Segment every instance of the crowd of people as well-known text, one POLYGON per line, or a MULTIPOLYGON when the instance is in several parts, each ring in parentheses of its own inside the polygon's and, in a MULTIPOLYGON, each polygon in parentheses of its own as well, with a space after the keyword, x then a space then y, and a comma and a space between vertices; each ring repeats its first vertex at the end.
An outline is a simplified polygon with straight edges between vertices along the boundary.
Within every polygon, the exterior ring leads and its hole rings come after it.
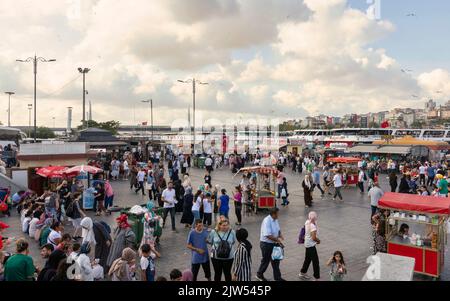
MULTIPOLYGON (((264 275, 270 263, 275 281, 283 281, 280 264, 284 257, 284 238, 279 223, 279 207, 272 208, 262 222, 259 240, 261 262, 257 271, 252 271, 252 255, 255 251, 249 240, 249 233, 242 225, 242 218, 248 208, 253 205, 257 174, 245 171, 238 185, 230 193, 219 184, 213 185, 214 170, 227 166, 234 174, 241 164, 264 165, 264 159, 274 160, 272 154, 238 155, 206 155, 203 183, 194 188, 189 173, 192 164, 190 156, 169 152, 152 152, 147 163, 139 163, 140 156, 133 153, 113 157, 103 165, 104 174, 94 180, 94 211, 97 216, 108 214, 113 205, 114 192, 110 181, 128 180, 133 194, 141 192, 147 203, 142 219, 143 229, 142 239, 138 237, 130 224, 126 213, 121 213, 113 227, 102 221, 91 219, 81 205, 84 188, 80 180, 65 181, 40 195, 22 190, 11 197, 12 204, 20 217, 22 232, 29 238, 15 240, 15 254, 0 252, 0 277, 7 281, 51 281, 95 281, 100 280, 123 281, 163 281, 167 280, 196 281, 202 268, 205 279, 217 281, 250 281, 254 279, 267 281, 264 275), (175 218, 177 211, 182 213, 180 222, 189 231, 186 241, 186 248, 192 252, 190 269, 182 271, 175 268, 167 278, 158 274, 155 263, 161 256, 159 245, 169 214, 172 231, 178 232, 175 218), (35 241, 46 264, 38 268, 29 254, 30 240, 35 241), (69 233, 64 229, 65 221, 71 221, 74 231, 69 233), (233 207, 236 222, 233 226, 230 221, 230 212, 233 207)), ((291 168, 295 175, 301 175, 300 185, 303 191, 305 207, 313 207, 316 188, 322 199, 328 195, 343 202, 342 189, 346 187, 346 170, 341 165, 327 163, 323 156, 286 154, 281 153, 274 162, 278 169, 275 194, 279 205, 285 207, 290 205, 286 169, 291 168)), ((390 160, 387 164, 387 180, 393 192, 407 193, 448 197, 447 166, 443 163, 412 161, 407 163, 390 160), (400 184, 397 175, 400 171, 400 184)), ((379 184, 381 171, 379 162, 363 159, 358 164, 358 188, 361 193, 367 193, 371 204, 370 220, 373 231, 373 253, 386 252, 385 223, 389 213, 378 208, 378 203, 384 193, 379 184)), ((299 274, 300 279, 321 280, 319 259, 317 247, 321 242, 319 238, 318 214, 309 210, 308 218, 299 234, 298 243, 305 247, 304 262, 299 274), (312 262, 313 278, 307 274, 312 262)), ((347 272, 343 252, 335 251, 325 264, 330 267, 330 280, 343 281, 347 272)), ((2 236, 0 249, 14 242, 2 236)), ((263 187, 269 189, 268 176, 262 174, 263 187)), ((0 223, 0 236, 10 227, 5 223, 0 223)), ((93 165, 99 165, 98 161, 89 163, 93 165)), ((408 232, 407 224, 402 231, 408 232)))

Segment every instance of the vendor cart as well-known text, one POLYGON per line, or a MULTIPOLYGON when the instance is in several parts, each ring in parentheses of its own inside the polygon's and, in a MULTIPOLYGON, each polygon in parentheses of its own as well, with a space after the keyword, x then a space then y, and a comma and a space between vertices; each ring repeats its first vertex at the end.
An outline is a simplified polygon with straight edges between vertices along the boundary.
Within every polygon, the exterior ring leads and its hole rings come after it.
POLYGON ((389 210, 389 218, 387 219, 386 232, 387 250, 389 254, 411 257, 415 259, 415 273, 423 274, 436 278, 440 277, 444 263, 444 256, 447 237, 447 230, 448 218, 450 214, 450 198, 445 198, 395 193, 386 193, 379 202, 379 208, 389 210), (403 233, 399 231, 402 226, 408 225, 409 229, 408 233, 403 233))
POLYGON ((251 199, 255 209, 255 211, 262 209, 270 209, 276 207, 276 179, 280 172, 278 169, 271 167, 266 167, 257 166, 253 167, 249 167, 241 168, 234 176, 234 177, 239 174, 247 172, 248 173, 255 174, 257 178, 252 177, 256 182, 251 191, 251 199))
POLYGON ((345 172, 347 176, 346 181, 346 185, 357 185, 358 183, 358 177, 359 173, 358 166, 358 162, 362 161, 362 159, 353 157, 332 157, 334 158, 329 158, 328 157, 327 162, 331 162, 337 164, 338 164, 342 167, 345 172))

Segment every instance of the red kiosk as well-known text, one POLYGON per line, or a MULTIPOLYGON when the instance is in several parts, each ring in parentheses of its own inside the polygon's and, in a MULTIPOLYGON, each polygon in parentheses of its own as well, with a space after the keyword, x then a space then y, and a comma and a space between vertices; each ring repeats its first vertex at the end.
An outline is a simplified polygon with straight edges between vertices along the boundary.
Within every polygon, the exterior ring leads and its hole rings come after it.
POLYGON ((445 198, 395 193, 386 193, 379 202, 379 208, 389 210, 391 214, 387 220, 386 231, 387 250, 389 254, 397 255, 415 258, 415 267, 414 271, 417 273, 439 278, 441 273, 444 262, 445 245, 447 238, 447 224, 450 213, 450 198, 445 198), (409 229, 409 234, 398 232, 403 224, 408 225, 409 229))
POLYGON ((362 159, 354 157, 334 157, 332 158, 328 158, 327 162, 330 162, 341 165, 345 169, 347 176, 347 180, 346 184, 349 185, 357 185, 358 183, 358 177, 359 171, 357 166, 358 162, 362 161, 362 159))

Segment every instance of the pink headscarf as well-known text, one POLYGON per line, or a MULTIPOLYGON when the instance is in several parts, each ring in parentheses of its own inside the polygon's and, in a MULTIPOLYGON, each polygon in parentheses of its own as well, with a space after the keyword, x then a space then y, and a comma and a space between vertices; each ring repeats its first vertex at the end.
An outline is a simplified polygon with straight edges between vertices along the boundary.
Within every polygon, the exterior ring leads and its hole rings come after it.
POLYGON ((309 213, 308 217, 308 221, 309 221, 314 224, 316 223, 318 216, 316 212, 313 211, 309 213))
POLYGON ((182 272, 182 280, 180 281, 188 282, 192 282, 193 280, 193 274, 191 270, 186 270, 182 272))

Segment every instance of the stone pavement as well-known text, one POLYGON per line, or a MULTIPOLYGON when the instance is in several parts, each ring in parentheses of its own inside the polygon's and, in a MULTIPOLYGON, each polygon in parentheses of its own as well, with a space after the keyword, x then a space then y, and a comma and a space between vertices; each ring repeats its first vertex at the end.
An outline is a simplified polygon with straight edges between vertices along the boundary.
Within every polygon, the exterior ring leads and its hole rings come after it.
MULTIPOLYGON (((297 245, 298 232, 305 222, 308 214, 312 209, 318 213, 319 236, 321 243, 318 247, 322 280, 329 281, 329 270, 325 265, 326 261, 331 257, 334 251, 339 250, 343 252, 348 271, 347 280, 357 281, 361 280, 368 266, 366 260, 372 253, 371 249, 370 203, 366 194, 360 194, 356 187, 351 187, 343 190, 344 203, 336 202, 329 197, 322 199, 316 189, 313 208, 305 208, 301 183, 304 175, 294 174, 287 169, 287 176, 290 205, 286 208, 280 207, 279 221, 285 240, 285 258, 280 265, 283 278, 290 281, 296 281, 304 258, 304 245, 297 245)), ((181 212, 176 216, 178 233, 170 232, 170 216, 167 221, 166 229, 163 233, 159 250, 163 256, 155 262, 157 275, 167 277, 173 268, 183 270, 190 267, 190 251, 186 249, 186 241, 188 232, 180 222, 181 212)), ((261 253, 259 246, 260 225, 265 214, 260 214, 243 218, 242 226, 249 231, 249 241, 253 244, 252 259, 252 272, 254 276, 261 260, 261 253)), ((130 207, 136 204, 144 204, 147 200, 131 191, 127 181, 114 181, 113 185, 115 196, 114 204, 123 207, 130 207)), ((212 173, 212 185, 220 184, 230 195, 234 187, 240 182, 240 176, 233 179, 231 171, 227 168, 223 168, 212 173)), ((7 232, 7 236, 21 237, 18 215, 16 213, 10 218, 1 218, 12 226, 11 230, 7 232)), ((204 170, 190 169, 192 185, 196 187, 203 183, 204 170)), ((31 253, 37 265, 43 266, 36 242, 31 242, 31 253)), ((448 253, 447 253, 442 280, 450 280, 448 253)), ((112 225, 117 215, 98 218, 106 221, 112 225)), ((382 189, 388 190, 387 182, 384 176, 380 176, 382 189)), ((236 221, 233 205, 230 210, 230 218, 233 226, 236 221)), ((264 276, 268 279, 273 279, 272 270, 270 265, 264 276)), ((415 280, 431 280, 427 277, 415 276, 415 280)), ((199 280, 204 280, 202 269, 199 275, 199 280)), ((65 229, 71 233, 72 227, 68 224, 65 229)), ((312 264, 308 273, 312 276, 312 264)), ((92 212, 88 212, 89 216, 93 217, 92 212)))

